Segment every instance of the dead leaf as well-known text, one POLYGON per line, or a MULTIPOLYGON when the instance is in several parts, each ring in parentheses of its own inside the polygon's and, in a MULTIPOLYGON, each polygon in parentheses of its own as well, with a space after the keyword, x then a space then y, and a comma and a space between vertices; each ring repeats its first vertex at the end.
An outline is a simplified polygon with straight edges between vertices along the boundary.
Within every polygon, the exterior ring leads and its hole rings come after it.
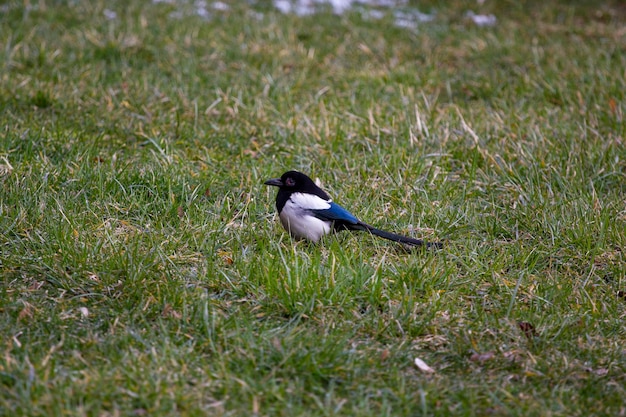
POLYGON ((426 364, 423 360, 419 358, 414 358, 414 363, 418 369, 425 373, 435 373, 435 370, 426 364))
POLYGON ((606 368, 602 368, 594 369, 590 367, 586 367, 583 369, 587 372, 592 373, 599 376, 604 376, 608 374, 609 372, 610 371, 606 368))
POLYGON ((21 321, 32 317, 33 315, 33 308, 31 304, 24 302, 24 307, 20 312, 18 315, 18 321, 21 321))
POLYGON ((33 291, 36 290, 40 289, 44 284, 44 281, 34 281, 28 288, 33 291))
POLYGON ((272 340, 272 344, 275 350, 282 352, 283 350, 282 342, 280 338, 276 337, 275 336, 272 340))
POLYGON ((164 317, 168 318, 181 319, 182 317, 181 313, 180 313, 173 309, 171 305, 170 304, 166 304, 163 310, 162 315, 164 317))
POLYGON ((610 98, 608 103, 609 107, 610 110, 613 115, 615 115, 617 110, 617 103, 615 99, 614 98, 610 98))
POLYGON ((224 261, 224 263, 228 265, 232 265, 233 264, 232 253, 229 251, 223 250, 221 249, 217 251, 218 256, 224 261))
POLYGON ((493 351, 489 351, 481 354, 475 353, 470 356, 470 360, 474 362, 484 363, 494 358, 495 357, 495 353, 493 351))
POLYGON ((537 335, 535 328, 532 324, 528 322, 521 321, 517 323, 519 327, 528 339, 530 340, 537 335))
POLYGON ((594 373, 599 376, 604 376, 608 374, 609 372, 610 371, 606 368, 600 368, 595 370, 594 369, 594 373))
POLYGON ((510 360, 514 362, 521 362, 523 359, 522 352, 518 350, 510 350, 512 351, 503 352, 502 356, 506 359, 510 360))

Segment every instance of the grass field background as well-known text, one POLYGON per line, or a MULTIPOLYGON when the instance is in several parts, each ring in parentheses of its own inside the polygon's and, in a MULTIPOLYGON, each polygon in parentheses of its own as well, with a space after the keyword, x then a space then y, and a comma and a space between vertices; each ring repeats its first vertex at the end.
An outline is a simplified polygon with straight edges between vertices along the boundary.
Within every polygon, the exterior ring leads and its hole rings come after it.
POLYGON ((621 2, 430 1, 403 3, 400 8, 358 6, 337 15, 329 6, 311 15, 281 14, 270 1, 220 3, 189 1, 9 1, 0 4, 0 416, 141 416, 145 415, 330 416, 563 416, 626 416, 626 120, 626 9, 621 2), (292 242, 275 220, 274 191, 261 183, 294 168, 319 179, 334 198, 368 223, 403 234, 446 242, 443 251, 411 251, 365 234, 338 234, 317 245, 292 242), (397 24, 397 10, 414 17, 418 11, 433 18, 402 27, 397 24), (468 16, 468 11, 497 17, 494 26, 477 26, 468 16), (422 359, 434 372, 421 371, 414 358, 422 359))

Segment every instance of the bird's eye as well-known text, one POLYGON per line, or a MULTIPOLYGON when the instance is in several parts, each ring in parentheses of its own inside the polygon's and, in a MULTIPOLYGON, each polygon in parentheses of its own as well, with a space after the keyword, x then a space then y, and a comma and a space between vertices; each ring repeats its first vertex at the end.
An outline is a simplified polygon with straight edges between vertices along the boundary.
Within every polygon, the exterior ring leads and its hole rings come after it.
POLYGON ((294 179, 289 177, 289 178, 286 179, 285 184, 290 187, 296 186, 295 185, 295 181, 294 179))

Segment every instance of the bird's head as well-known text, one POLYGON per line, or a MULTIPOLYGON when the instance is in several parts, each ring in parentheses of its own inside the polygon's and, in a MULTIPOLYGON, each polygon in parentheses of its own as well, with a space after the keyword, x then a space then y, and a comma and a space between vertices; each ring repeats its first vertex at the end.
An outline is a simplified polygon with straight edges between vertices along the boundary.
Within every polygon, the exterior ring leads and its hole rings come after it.
POLYGON ((329 198, 327 194, 322 189, 318 187, 312 179, 303 173, 296 171, 287 171, 279 178, 275 178, 265 181, 264 184, 267 185, 279 187, 280 191, 286 191, 290 193, 308 193, 317 195, 325 199, 329 198))

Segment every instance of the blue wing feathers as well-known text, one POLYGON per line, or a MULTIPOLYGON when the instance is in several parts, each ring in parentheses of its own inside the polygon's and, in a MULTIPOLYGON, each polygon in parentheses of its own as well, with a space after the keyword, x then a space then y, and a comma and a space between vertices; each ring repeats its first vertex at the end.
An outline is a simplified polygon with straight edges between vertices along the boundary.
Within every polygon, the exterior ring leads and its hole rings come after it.
POLYGON ((356 224, 360 221, 351 213, 347 210, 341 206, 331 201, 329 209, 312 209, 311 212, 318 218, 322 220, 335 221, 340 221, 345 222, 351 224, 356 224))

